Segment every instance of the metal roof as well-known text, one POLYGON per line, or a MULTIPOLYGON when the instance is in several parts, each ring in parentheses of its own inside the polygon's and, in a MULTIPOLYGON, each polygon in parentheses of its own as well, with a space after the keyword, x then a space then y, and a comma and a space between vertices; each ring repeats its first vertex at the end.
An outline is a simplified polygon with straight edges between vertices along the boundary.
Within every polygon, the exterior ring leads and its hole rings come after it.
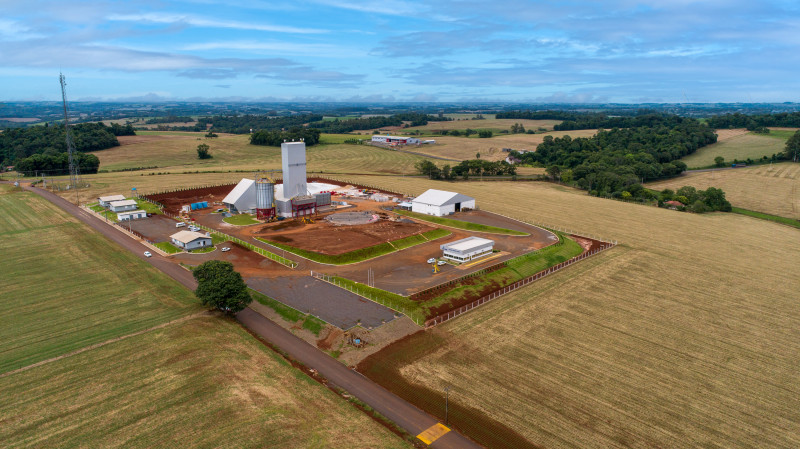
POLYGON ((237 185, 222 201, 223 203, 228 204, 234 204, 245 194, 253 187, 255 181, 251 179, 243 178, 237 185))
POLYGON ((125 195, 121 195, 117 194, 119 195, 116 195, 102 196, 97 199, 104 202, 108 202, 125 200, 125 195))
POLYGON ((201 238, 205 238, 210 239, 210 237, 198 232, 192 231, 184 230, 176 233, 170 236, 170 238, 178 241, 182 243, 187 244, 193 241, 201 238))
POLYGON ((143 210, 135 210, 131 211, 126 211, 117 213, 118 216, 136 214, 143 213, 147 213, 143 210))
POLYGON ((440 245, 440 249, 447 250, 451 250, 460 252, 464 253, 488 244, 493 246, 494 241, 487 239, 471 236, 473 237, 469 237, 449 243, 440 245))
POLYGON ((137 202, 134 200, 123 200, 121 201, 113 201, 108 204, 113 207, 128 206, 133 205, 137 205, 137 202))
POLYGON ((469 201, 473 201, 474 198, 458 193, 433 189, 429 189, 421 195, 414 199, 411 203, 417 203, 437 206, 441 206, 469 201))

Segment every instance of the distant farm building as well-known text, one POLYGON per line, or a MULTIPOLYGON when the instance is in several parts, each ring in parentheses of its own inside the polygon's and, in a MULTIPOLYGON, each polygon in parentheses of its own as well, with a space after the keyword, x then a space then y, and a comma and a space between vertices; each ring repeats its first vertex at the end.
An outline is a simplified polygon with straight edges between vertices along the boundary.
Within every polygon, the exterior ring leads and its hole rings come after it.
POLYGON ((113 201, 109 203, 109 207, 111 211, 119 213, 119 212, 130 211, 136 210, 138 206, 136 200, 120 200, 118 201, 113 201))
POLYGON ((373 143, 394 144, 420 144, 421 140, 419 138, 409 137, 389 136, 385 136, 375 135, 371 137, 373 143))
POLYGON ((180 231, 170 236, 173 244, 178 247, 187 250, 208 247, 212 246, 212 242, 211 237, 201 233, 192 231, 180 231))
POLYGON ((471 197, 458 193, 438 190, 434 189, 430 189, 411 201, 411 211, 428 215, 441 216, 449 215, 464 209, 475 209, 475 199, 471 197))
POLYGON ((117 213, 117 221, 126 221, 143 218, 147 218, 147 213, 142 210, 133 210, 135 211, 130 211, 117 213))
POLYGON ((107 196, 103 196, 98 198, 98 201, 101 207, 109 207, 110 203, 112 202, 119 201, 123 201, 126 199, 124 195, 111 195, 107 196))
POLYGON ((443 258, 449 259, 458 262, 466 262, 486 255, 493 252, 494 241, 487 239, 472 236, 467 238, 440 245, 440 247, 443 251, 443 258))

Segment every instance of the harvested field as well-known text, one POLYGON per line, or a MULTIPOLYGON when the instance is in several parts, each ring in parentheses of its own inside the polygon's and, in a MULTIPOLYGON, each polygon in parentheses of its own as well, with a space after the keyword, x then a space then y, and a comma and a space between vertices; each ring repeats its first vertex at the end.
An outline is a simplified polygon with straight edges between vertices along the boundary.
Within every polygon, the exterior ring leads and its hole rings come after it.
MULTIPOLYGON (((462 160, 474 159, 477 152, 481 154, 481 159, 494 161, 506 159, 508 153, 503 152, 501 148, 511 148, 517 150, 526 150, 533 151, 543 141, 545 136, 561 137, 568 135, 574 138, 581 137, 590 137, 596 134, 596 130, 575 130, 571 131, 553 131, 546 133, 532 135, 528 134, 497 135, 491 138, 471 138, 448 136, 435 136, 436 144, 432 145, 409 146, 404 148, 418 153, 462 160)), ((438 165, 442 165, 440 160, 438 165)))
MULTIPOLYGON (((249 145, 249 135, 225 135, 212 139, 204 139, 202 133, 162 132, 119 137, 121 146, 92 153, 99 157, 101 169, 114 170, 158 166, 160 171, 171 169, 180 171, 184 169, 201 170, 230 170, 281 169, 280 147, 249 145), (213 159, 198 160, 196 150, 199 143, 208 143, 213 159)), ((414 172, 414 164, 425 157, 405 153, 382 150, 368 145, 321 144, 307 147, 307 167, 310 174, 316 171, 347 173, 384 173, 401 174, 414 172)))
POLYGON ((363 413, 286 362, 234 322, 218 317, 194 319, 114 343, 0 379, 0 439, 6 448, 39 447, 220 447, 261 448, 265 447, 404 448, 411 446, 363 413))
POLYGON ((108 339, 140 330, 201 310, 199 303, 191 292, 126 251, 122 251, 114 244, 36 194, 22 192, 0 194, 0 270, 4 282, 0 294, 0 310, 4 325, 0 327, 0 341, 4 342, 0 354, 0 373, 15 369, 108 339))
POLYGON ((516 119, 503 119, 487 118, 482 120, 459 120, 436 122, 429 122, 425 126, 406 128, 401 131, 401 135, 417 130, 428 133, 439 130, 452 130, 456 129, 461 130, 471 129, 475 130, 484 129, 489 129, 498 132, 502 130, 509 131, 512 126, 517 123, 523 125, 526 130, 532 130, 537 131, 540 127, 552 132, 554 125, 562 123, 562 120, 538 120, 516 119))
POLYGON ((734 206, 789 218, 800 219, 800 164, 786 162, 726 170, 687 173, 682 176, 671 179, 647 184, 648 188, 659 190, 669 188, 674 190, 685 185, 690 185, 700 189, 711 187, 720 188, 726 193, 726 197, 734 206))
POLYGON ((783 151, 785 146, 785 140, 778 138, 748 133, 733 136, 714 144, 700 148, 696 152, 681 159, 690 168, 701 168, 713 166, 715 157, 723 156, 728 167, 736 159, 743 161, 749 158, 756 160, 760 159, 764 156, 770 157, 783 151))
MULTIPOLYGON (((489 183, 459 183, 459 191, 476 198, 481 208, 619 239, 621 245, 466 314, 430 332, 416 334, 368 359, 359 369, 373 379, 438 416, 442 417, 442 388, 450 387, 450 424, 481 441, 493 441, 493 447, 526 447, 526 443, 497 441, 496 435, 504 435, 501 424, 509 427, 531 447, 798 447, 800 438, 800 310, 795 306, 800 283, 796 261, 800 248, 797 229, 735 214, 690 214, 590 197, 579 191, 545 183, 510 183, 500 192, 489 183)), ((364 182, 375 182, 392 189, 419 191, 444 185, 433 181, 363 177, 364 182)))

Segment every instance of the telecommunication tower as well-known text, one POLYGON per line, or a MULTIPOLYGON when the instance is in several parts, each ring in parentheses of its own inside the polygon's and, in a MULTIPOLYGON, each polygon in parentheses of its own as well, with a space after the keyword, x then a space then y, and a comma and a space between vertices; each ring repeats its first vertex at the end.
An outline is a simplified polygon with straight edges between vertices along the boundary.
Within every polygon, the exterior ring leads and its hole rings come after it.
POLYGON ((66 84, 64 75, 60 72, 59 77, 62 93, 64 117, 64 122, 65 136, 68 153, 69 168, 70 176, 70 182, 68 188, 76 190, 76 201, 78 201, 78 189, 80 185, 80 179, 79 166, 76 160, 76 152, 70 130, 66 91, 66 84))

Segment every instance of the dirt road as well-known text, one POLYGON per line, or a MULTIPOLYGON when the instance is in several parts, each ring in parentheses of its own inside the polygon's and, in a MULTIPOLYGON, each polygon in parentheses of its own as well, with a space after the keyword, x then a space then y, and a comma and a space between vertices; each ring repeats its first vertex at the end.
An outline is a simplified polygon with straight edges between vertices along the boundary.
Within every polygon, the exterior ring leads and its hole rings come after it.
MULTIPOLYGON (((236 315, 239 321, 260 336, 306 366, 315 369, 324 377, 376 410, 413 435, 417 435, 438 424, 436 419, 325 354, 253 310, 248 308, 236 315)), ((126 249, 131 251, 188 288, 194 290, 197 285, 191 274, 186 270, 158 255, 147 258, 143 255, 147 248, 115 228, 110 226, 71 203, 54 194, 36 187, 25 187, 26 190, 33 192, 45 198, 126 249)), ((430 447, 439 448, 477 448, 481 447, 455 431, 450 431, 433 442, 430 447)))

